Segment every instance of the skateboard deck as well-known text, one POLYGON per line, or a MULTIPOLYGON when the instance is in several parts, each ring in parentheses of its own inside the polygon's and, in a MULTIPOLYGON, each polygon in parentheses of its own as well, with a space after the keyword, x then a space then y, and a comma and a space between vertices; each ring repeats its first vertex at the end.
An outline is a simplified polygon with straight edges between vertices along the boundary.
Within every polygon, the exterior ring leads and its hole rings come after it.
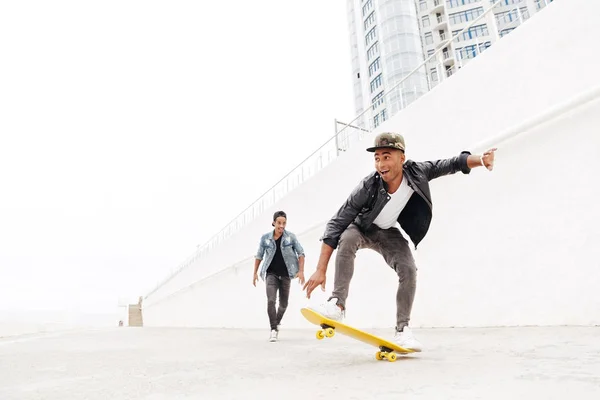
POLYGON ((308 308, 301 308, 302 315, 310 322, 321 327, 316 333, 316 337, 320 340, 326 337, 330 338, 334 336, 336 332, 340 333, 365 343, 379 348, 379 351, 375 355, 377 360, 387 360, 391 362, 396 361, 397 357, 396 353, 401 354, 406 354, 413 353, 414 350, 403 348, 391 342, 348 325, 341 322, 329 319, 318 313, 308 308))

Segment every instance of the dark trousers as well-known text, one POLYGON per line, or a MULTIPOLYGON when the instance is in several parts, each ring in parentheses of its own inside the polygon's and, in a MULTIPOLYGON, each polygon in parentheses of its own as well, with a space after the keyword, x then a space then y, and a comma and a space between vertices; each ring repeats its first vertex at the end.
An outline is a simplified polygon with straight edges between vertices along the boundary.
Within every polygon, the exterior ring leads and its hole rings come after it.
POLYGON ((364 234, 356 225, 350 225, 341 236, 335 263, 335 272, 334 287, 331 298, 338 298, 337 304, 345 308, 351 280, 354 272, 354 263, 357 251, 361 249, 371 249, 381 254, 386 262, 397 274, 399 284, 396 297, 397 312, 396 319, 396 329, 400 331, 408 325, 415 294, 417 269, 408 242, 397 228, 382 229, 373 224, 364 234))
POLYGON ((267 274, 266 279, 267 307, 267 312, 269 317, 270 325, 272 330, 277 330, 277 327, 280 323, 287 308, 290 291, 291 279, 287 276, 278 276, 271 274, 267 274), (279 305, 276 310, 276 300, 278 290, 279 292, 279 305))

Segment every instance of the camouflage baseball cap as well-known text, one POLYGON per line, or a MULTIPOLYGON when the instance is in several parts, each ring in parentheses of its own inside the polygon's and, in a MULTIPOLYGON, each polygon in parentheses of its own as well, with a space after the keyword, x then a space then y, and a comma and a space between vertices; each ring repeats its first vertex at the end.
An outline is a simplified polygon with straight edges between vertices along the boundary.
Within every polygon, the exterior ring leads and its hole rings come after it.
POLYGON ((400 150, 405 151, 405 142, 403 136, 396 133, 386 132, 380 134, 376 136, 374 142, 374 146, 366 149, 366 150, 370 152, 374 152, 378 149, 383 148, 392 148, 400 150))

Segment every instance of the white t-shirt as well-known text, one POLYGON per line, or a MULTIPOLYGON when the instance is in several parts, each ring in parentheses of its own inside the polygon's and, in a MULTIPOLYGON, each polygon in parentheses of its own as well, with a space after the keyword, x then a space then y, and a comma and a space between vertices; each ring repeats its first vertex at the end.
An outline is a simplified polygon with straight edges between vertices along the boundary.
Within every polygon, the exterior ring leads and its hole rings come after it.
POLYGON ((373 222, 381 229, 388 229, 394 226, 397 222, 397 220, 402 210, 403 210, 414 191, 411 187, 408 186, 407 180, 404 176, 400 186, 394 194, 387 193, 387 195, 390 199, 373 222))

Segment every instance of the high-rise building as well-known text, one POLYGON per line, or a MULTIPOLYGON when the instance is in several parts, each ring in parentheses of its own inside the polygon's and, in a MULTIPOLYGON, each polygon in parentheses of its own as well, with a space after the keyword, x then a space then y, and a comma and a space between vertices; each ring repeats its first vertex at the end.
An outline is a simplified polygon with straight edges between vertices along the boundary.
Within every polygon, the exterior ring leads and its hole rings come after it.
POLYGON ((347 0, 347 5, 351 51, 355 111, 357 115, 364 113, 364 117, 354 122, 357 127, 371 129, 392 116, 443 80, 449 77, 468 62, 554 0, 347 0), (398 83, 441 48, 440 52, 394 89, 398 83), (458 34, 492 6, 493 10, 463 32, 458 34))
POLYGON ((411 76, 401 87, 391 93, 385 92, 424 61, 424 57, 417 9, 413 0, 347 0, 352 61, 355 111, 358 115, 370 107, 372 113, 365 113, 371 121, 361 120, 355 123, 362 127, 376 126, 427 91, 428 85, 425 69, 411 76), (388 94, 384 100, 384 93, 388 94))

